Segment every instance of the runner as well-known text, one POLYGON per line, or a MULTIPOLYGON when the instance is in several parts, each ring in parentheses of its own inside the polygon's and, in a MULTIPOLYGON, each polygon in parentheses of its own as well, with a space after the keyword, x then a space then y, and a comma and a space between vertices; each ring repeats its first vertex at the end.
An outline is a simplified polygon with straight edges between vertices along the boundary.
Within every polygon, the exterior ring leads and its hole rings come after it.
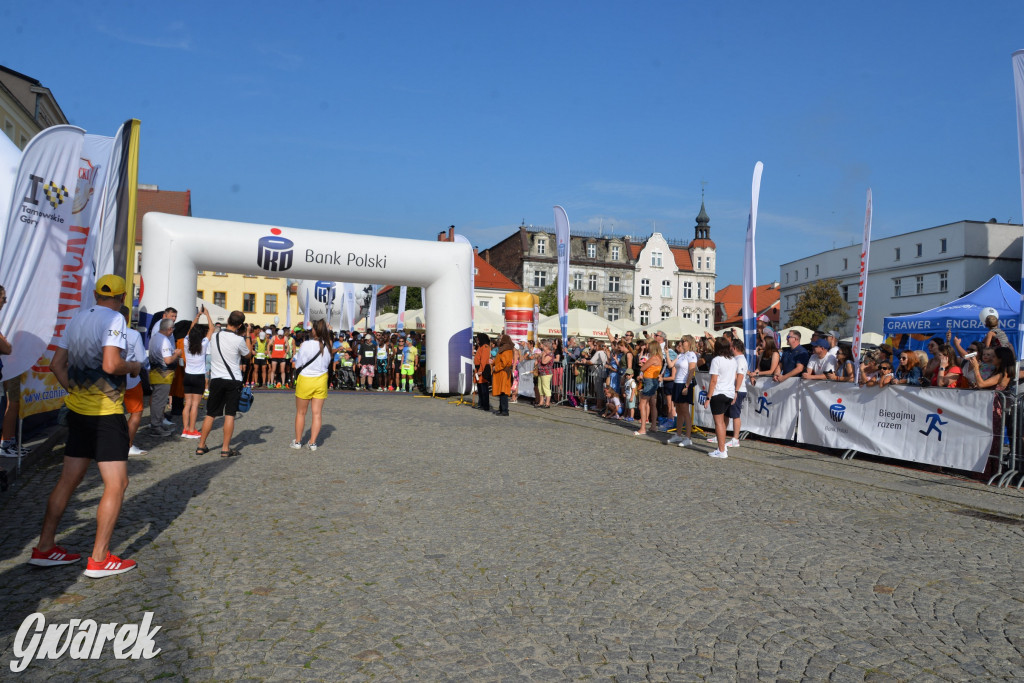
POLYGON ((287 384, 287 380, 285 362, 287 351, 287 343, 284 337, 284 330, 280 328, 269 342, 270 351, 271 375, 269 385, 279 388, 287 384))
POLYGON ((413 346, 411 338, 406 338, 405 343, 400 356, 401 361, 400 368, 401 381, 399 391, 406 392, 411 392, 413 385, 413 377, 416 369, 418 357, 418 352, 417 347, 413 346))
POLYGON ((379 333, 378 344, 376 355, 376 367, 375 371, 377 387, 378 392, 386 391, 388 378, 388 359, 389 351, 388 347, 389 343, 384 333, 379 333))
POLYGON ((258 334, 253 347, 255 369, 254 378, 254 385, 257 387, 270 387, 268 376, 268 348, 267 333, 261 329, 258 334))
POLYGON ((358 348, 359 352, 360 374, 364 390, 368 391, 372 390, 374 380, 376 364, 376 344, 371 331, 366 331, 361 339, 358 348))
POLYGON ((122 278, 105 274, 95 284, 95 305, 76 313, 58 342, 49 368, 68 394, 66 398, 68 435, 60 478, 49 497, 38 545, 33 549, 29 564, 44 567, 58 566, 76 562, 82 557, 56 545, 55 539, 57 527, 72 495, 82 481, 91 461, 95 459, 103 482, 103 493, 97 508, 97 522, 95 543, 84 574, 91 578, 100 578, 130 571, 137 565, 134 560, 124 560, 111 554, 109 545, 128 484, 127 463, 130 441, 123 403, 126 374, 138 375, 143 367, 140 362, 123 360, 126 349, 126 322, 120 312, 127 286, 122 278))

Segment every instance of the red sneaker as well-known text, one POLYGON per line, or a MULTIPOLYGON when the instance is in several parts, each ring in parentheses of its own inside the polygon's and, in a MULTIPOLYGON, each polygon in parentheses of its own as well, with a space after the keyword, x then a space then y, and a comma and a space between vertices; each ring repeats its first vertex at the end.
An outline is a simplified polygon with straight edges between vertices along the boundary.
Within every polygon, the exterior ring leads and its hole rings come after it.
POLYGON ((99 578, 127 572, 133 569, 137 566, 135 560, 123 560, 113 555, 108 551, 107 557, 103 561, 97 562, 90 556, 88 560, 87 568, 84 573, 86 577, 95 578, 99 578))
POLYGON ((76 562, 81 558, 80 554, 69 553, 67 550, 59 546, 55 546, 52 550, 44 553, 33 547, 31 558, 28 563, 35 566, 46 567, 57 566, 69 564, 76 562))

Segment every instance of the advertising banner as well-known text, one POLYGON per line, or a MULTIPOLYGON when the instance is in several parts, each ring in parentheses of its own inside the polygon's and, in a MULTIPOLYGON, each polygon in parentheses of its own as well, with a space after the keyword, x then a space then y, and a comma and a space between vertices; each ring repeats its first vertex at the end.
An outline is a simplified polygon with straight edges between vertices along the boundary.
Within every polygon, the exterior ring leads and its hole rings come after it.
MULTIPOLYGON (((1012 58, 1016 100, 1016 112, 1019 154, 1019 175, 1021 191, 1022 211, 1024 211, 1024 50, 1020 50, 1013 53, 1012 58)), ((1016 347, 1016 355, 1019 360, 1024 350, 1024 292, 1022 292, 1018 308, 1020 315, 1018 319, 1018 337, 1016 347)), ((1022 276, 1024 276, 1024 259, 1022 259, 1022 276)))
POLYGON ((852 355, 855 371, 855 380, 859 382, 860 370, 861 348, 868 273, 872 218, 872 193, 870 187, 867 191, 867 198, 865 224, 860 263, 860 275, 857 311, 852 348, 852 355))
POLYGON ((749 386, 741 415, 742 429, 766 437, 781 439, 792 439, 796 436, 799 408, 799 389, 804 380, 797 378, 790 378, 780 383, 768 378, 761 378, 755 385, 749 386))
POLYGON ((570 248, 570 227, 566 212, 562 207, 555 205, 554 210, 554 215, 557 250, 557 295, 559 321, 563 346, 567 345, 569 298, 569 270, 570 248))
POLYGON ((407 300, 407 286, 401 286, 400 289, 398 307, 396 329, 398 332, 402 332, 405 328, 406 298, 407 300))
POLYGON ((802 383, 800 394, 800 415, 797 440, 802 443, 840 449, 849 449, 890 458, 978 472, 984 470, 992 440, 992 414, 993 392, 891 386, 883 388, 850 386, 842 383, 809 381, 802 383))
POLYGON ((755 165, 752 181, 751 202, 745 244, 744 265, 742 285, 743 293, 743 304, 742 311, 743 319, 744 341, 746 352, 746 357, 749 367, 755 367, 757 362, 756 351, 756 318, 757 314, 756 291, 756 271, 755 238, 760 186, 763 167, 762 162, 758 161, 755 165))
POLYGON ((706 372, 698 372, 696 375, 696 402, 694 408, 694 425, 707 429, 714 430, 714 421, 709 407, 704 404, 704 399, 708 396, 707 392, 709 387, 710 375, 706 372))

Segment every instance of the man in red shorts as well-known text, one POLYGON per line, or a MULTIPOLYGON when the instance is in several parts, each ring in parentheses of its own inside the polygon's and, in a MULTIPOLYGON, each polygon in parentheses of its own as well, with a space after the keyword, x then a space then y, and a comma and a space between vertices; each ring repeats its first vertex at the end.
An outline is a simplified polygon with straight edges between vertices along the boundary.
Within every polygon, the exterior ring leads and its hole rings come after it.
POLYGON ((92 554, 88 560, 85 575, 93 579, 128 572, 137 565, 133 560, 123 560, 109 553, 109 545, 128 483, 127 464, 130 442, 124 407, 125 375, 139 375, 142 365, 137 361, 126 362, 126 321, 120 313, 126 291, 125 281, 118 276, 105 275, 96 282, 94 305, 77 313, 68 325, 51 360, 50 367, 57 380, 69 392, 66 398, 68 434, 61 475, 48 500, 38 545, 33 550, 29 564, 45 567, 76 563, 81 557, 56 545, 55 540, 57 526, 73 493, 82 480, 91 461, 95 460, 104 484, 104 491, 97 509, 97 530, 92 554))

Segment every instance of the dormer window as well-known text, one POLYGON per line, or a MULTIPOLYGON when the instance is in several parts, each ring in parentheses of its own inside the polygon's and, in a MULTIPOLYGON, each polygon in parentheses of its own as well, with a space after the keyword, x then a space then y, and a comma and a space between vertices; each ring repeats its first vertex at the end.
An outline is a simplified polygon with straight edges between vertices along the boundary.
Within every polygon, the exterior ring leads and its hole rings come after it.
POLYGON ((537 254, 540 255, 544 255, 546 252, 546 242, 547 242, 546 238, 538 238, 536 242, 537 254))
POLYGON ((587 244, 586 252, 588 258, 596 258, 596 244, 592 243, 587 244))
POLYGON ((652 251, 651 256, 651 265, 654 267, 662 267, 663 263, 663 253, 660 251, 652 251))
POLYGON ((701 270, 703 266, 703 257, 701 256, 697 256, 697 262, 696 266, 697 270, 701 270))
POLYGON ((620 260, 620 249, 619 245, 611 245, 610 249, 611 253, 611 260, 616 261, 620 260))

